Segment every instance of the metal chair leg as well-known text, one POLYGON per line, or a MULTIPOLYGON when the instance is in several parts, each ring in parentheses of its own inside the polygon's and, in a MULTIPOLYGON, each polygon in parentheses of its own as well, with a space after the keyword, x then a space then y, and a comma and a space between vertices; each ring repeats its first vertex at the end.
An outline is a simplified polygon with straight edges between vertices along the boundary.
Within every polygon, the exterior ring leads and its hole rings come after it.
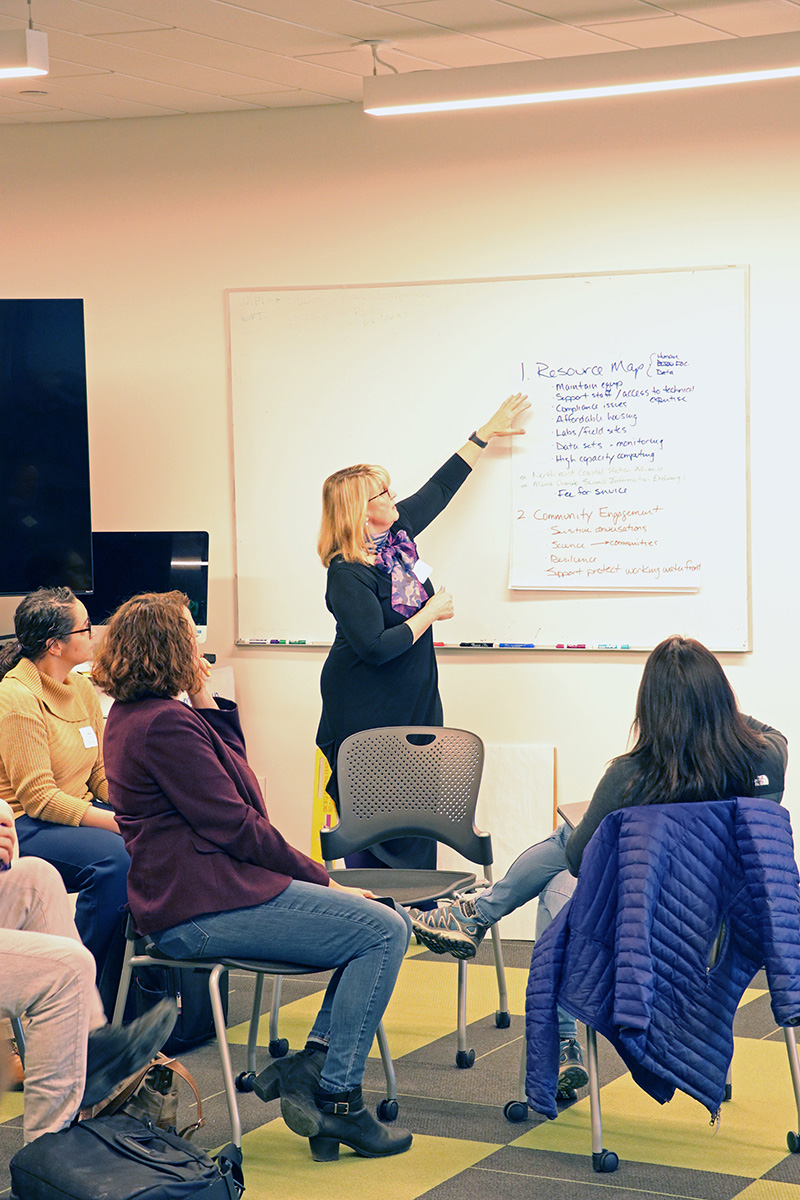
POLYGON ((231 1125, 231 1141, 237 1148, 241 1148, 241 1127, 229 1049, 226 1032, 226 1025, 220 992, 220 977, 227 972, 227 968, 217 963, 209 973, 209 991, 223 1075, 224 1087, 231 1125))
MULTIPOLYGON (((264 977, 262 973, 256 973, 254 984, 254 996, 250 1024, 248 1032, 247 1053, 247 1071, 256 1074, 259 1023, 260 1019, 264 977)), ((276 977, 276 983, 279 982, 280 977, 276 977)))
POLYGON ((496 1024, 498 1028, 507 1028, 510 1024, 507 986, 502 951, 500 924, 498 923, 491 927, 491 936, 498 987, 498 1010, 496 1014, 496 1024))
POLYGON ((794 1027, 788 1026, 783 1028, 788 1055, 798 1121, 797 1132, 793 1130, 788 1132, 787 1139, 788 1149, 793 1153, 800 1151, 800 1065, 798 1061, 798 1055, 794 1027))
POLYGON ((592 1168, 597 1172, 609 1173, 615 1171, 618 1165, 618 1157, 614 1152, 604 1149, 602 1145, 602 1127, 598 1068, 596 1031, 587 1025, 586 1029, 587 1047, 587 1066, 589 1078, 589 1089, 592 1143, 592 1168))
POLYGON ((20 1018, 13 1016, 10 1020, 13 1035, 23 1067, 25 1059, 25 1037, 23 1027, 20 1018))
POLYGON ((132 974, 132 962, 136 949, 134 941, 126 938, 121 975, 111 1024, 117 1027, 121 1025, 127 1000, 132 974))
POLYGON ((392 1058, 390 1054, 382 1020, 378 1026, 376 1035, 386 1081, 387 1100, 395 1101, 397 1097, 396 1077, 392 1058))

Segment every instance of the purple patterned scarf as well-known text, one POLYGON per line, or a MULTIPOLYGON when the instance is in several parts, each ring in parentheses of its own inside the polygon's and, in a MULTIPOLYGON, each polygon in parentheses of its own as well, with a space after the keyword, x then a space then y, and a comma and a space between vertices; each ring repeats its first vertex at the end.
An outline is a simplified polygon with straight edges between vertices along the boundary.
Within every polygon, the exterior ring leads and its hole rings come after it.
POLYGON ((394 610, 406 618, 411 616, 422 608, 429 597, 413 570, 418 558, 416 546, 403 529, 375 539, 375 566, 382 572, 391 577, 391 603, 394 610))

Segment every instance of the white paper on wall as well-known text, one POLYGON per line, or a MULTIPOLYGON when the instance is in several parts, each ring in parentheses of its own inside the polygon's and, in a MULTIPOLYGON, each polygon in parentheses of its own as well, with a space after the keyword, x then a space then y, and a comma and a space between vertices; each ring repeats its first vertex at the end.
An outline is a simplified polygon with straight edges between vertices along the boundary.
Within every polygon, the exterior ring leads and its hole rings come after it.
MULTIPOLYGON (((540 744, 486 744, 484 769, 476 816, 477 828, 491 833, 494 858, 493 870, 494 880, 500 879, 514 860, 525 849, 546 837, 554 829, 555 793, 555 746, 540 744)), ((535 902, 525 905, 501 921, 502 938, 533 941, 535 934, 536 906, 535 902)), ((438 864, 442 869, 475 868, 449 847, 439 846, 438 864)))

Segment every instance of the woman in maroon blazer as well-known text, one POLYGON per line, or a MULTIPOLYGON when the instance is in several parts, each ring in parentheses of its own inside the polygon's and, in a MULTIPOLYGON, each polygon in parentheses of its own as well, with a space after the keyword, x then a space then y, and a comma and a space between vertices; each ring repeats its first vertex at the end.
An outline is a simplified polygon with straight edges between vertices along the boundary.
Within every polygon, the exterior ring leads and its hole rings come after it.
POLYGON ((176 958, 211 957, 268 958, 335 969, 304 1051, 261 1072, 255 1088, 263 1100, 280 1096, 284 1119, 295 1132, 308 1137, 315 1160, 336 1159, 340 1141, 366 1156, 385 1156, 408 1149, 412 1134, 378 1123, 362 1105, 361 1086, 366 1058, 395 981, 409 938, 409 918, 371 899, 370 894, 337 885, 320 865, 290 845, 270 822, 255 776, 248 764, 236 705, 211 696, 185 596, 176 593, 140 595, 124 603, 112 618, 93 672, 96 682, 116 700, 107 722, 104 745, 109 797, 131 858, 127 893, 134 923, 166 953, 176 958), (189 706, 176 698, 185 690, 189 706))

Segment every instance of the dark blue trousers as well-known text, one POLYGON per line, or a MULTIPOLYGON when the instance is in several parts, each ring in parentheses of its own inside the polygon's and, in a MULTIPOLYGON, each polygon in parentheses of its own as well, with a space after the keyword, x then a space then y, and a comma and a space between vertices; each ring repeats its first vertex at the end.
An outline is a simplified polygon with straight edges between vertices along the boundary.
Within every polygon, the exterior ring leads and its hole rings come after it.
POLYGON ((98 828, 68 826, 20 815, 15 823, 21 856, 36 856, 52 864, 60 874, 67 891, 78 893, 75 920, 81 940, 94 956, 97 970, 97 984, 107 1016, 112 1015, 118 986, 124 949, 124 907, 127 902, 127 875, 130 861, 120 834, 98 828))

